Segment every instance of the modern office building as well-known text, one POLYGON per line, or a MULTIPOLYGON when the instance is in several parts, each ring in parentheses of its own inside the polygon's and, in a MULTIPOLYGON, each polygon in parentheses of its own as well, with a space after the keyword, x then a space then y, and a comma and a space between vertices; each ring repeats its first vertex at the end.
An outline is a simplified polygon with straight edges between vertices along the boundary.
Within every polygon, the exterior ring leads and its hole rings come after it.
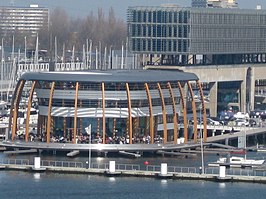
POLYGON ((156 60, 158 64, 177 65, 192 64, 230 64, 253 63, 265 62, 266 45, 264 45, 266 41, 266 10, 217 9, 195 8, 181 8, 177 6, 165 6, 161 7, 132 7, 128 9, 128 32, 131 51, 135 53, 144 54, 160 55, 160 59, 156 60))
POLYGON ((156 68, 157 67, 174 67, 180 70, 195 73, 205 85, 211 96, 210 101, 210 115, 215 116, 221 111, 231 106, 237 110, 245 112, 256 108, 256 105, 266 106, 262 99, 258 104, 254 98, 255 93, 259 87, 263 89, 266 77, 264 76, 262 71, 266 61, 266 10, 258 9, 249 10, 239 9, 203 8, 184 8, 177 6, 164 5, 155 7, 129 7, 128 12, 128 33, 130 50, 134 53, 143 55, 143 66, 156 68))
POLYGON ((36 36, 36 34, 40 29, 44 28, 48 28, 49 18, 49 10, 48 8, 40 7, 37 5, 30 5, 30 7, 16 7, 12 6, 8 7, 0 7, 0 34, 2 38, 6 36, 7 35, 12 35, 16 33, 22 33, 36 36))
MULTIPOLYGON (((11 107, 12 111, 10 121, 10 133, 7 137, 13 141, 22 137, 28 142, 30 133, 32 126, 30 125, 31 117, 30 111, 33 103, 33 94, 37 98, 38 104, 38 123, 36 127, 38 139, 48 143, 58 141, 62 136, 66 142, 76 144, 82 141, 81 137, 87 134, 85 129, 90 126, 92 139, 100 143, 106 144, 118 139, 124 140, 126 143, 131 144, 143 142, 143 137, 149 140, 149 143, 154 143, 157 139, 161 139, 163 143, 173 143, 177 144, 180 137, 183 137, 186 143, 190 139, 197 141, 198 137, 197 127, 198 126, 194 126, 194 130, 190 135, 187 128, 181 131, 178 122, 182 117, 182 125, 187 127, 187 104, 192 104, 194 121, 197 120, 197 116, 196 103, 201 103, 202 107, 201 112, 206 116, 202 91, 198 78, 195 74, 177 71, 157 70, 112 70, 108 71, 94 71, 86 72, 82 71, 70 72, 57 72, 25 73, 20 79, 16 87, 11 107), (24 109, 26 114, 24 123, 19 122, 19 111, 22 107, 20 106, 23 99, 23 93, 28 93, 28 103, 24 109), (201 100, 196 102, 194 99, 194 93, 191 86, 192 82, 196 83, 201 94, 201 100), (28 91, 26 85, 32 85, 28 91), (17 134, 22 131, 25 133, 17 134)), ((207 135, 206 126, 206 120, 203 119, 205 128, 204 139, 207 135)))

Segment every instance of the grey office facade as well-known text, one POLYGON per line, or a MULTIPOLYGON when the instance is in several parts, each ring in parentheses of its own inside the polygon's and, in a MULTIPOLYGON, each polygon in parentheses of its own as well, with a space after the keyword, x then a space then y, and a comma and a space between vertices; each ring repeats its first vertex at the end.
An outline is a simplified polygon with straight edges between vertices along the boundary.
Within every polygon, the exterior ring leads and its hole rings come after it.
POLYGON ((236 9, 210 8, 184 8, 173 5, 166 5, 154 7, 130 7, 128 10, 128 33, 130 50, 134 53, 143 55, 143 66, 147 68, 156 67, 166 68, 173 67, 186 72, 192 72, 198 75, 199 79, 205 84, 210 96, 209 110, 212 116, 216 116, 219 112, 229 107, 236 107, 236 109, 244 112, 251 110, 257 107, 263 108, 266 82, 266 78, 263 72, 266 60, 266 10, 256 9, 252 10, 236 9), (262 92, 263 94, 262 98, 257 98, 262 92))
POLYGON ((128 27, 131 50, 136 53, 149 54, 161 54, 161 59, 159 64, 172 64, 176 65, 181 64, 233 64, 265 62, 266 44, 266 10, 254 10, 201 8, 182 8, 175 6, 163 6, 161 7, 130 7, 128 10, 128 27))

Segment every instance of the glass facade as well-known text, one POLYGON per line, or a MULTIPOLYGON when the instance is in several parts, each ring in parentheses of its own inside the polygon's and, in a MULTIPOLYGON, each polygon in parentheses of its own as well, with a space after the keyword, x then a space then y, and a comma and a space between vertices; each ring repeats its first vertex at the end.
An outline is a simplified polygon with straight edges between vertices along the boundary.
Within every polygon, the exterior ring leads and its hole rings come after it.
MULTIPOLYGON (((28 82, 22 78, 18 83, 17 90, 14 95, 18 97, 14 102, 14 116, 16 112, 17 103, 28 100, 21 108, 26 109, 32 105, 31 96, 35 93, 38 104, 38 122, 36 125, 38 138, 48 142, 55 142, 62 137, 65 141, 74 143, 80 137, 87 136, 86 127, 91 126, 91 135, 94 142, 107 143, 111 140, 120 138, 124 139, 128 137, 131 143, 141 143, 143 138, 150 137, 153 143, 158 137, 165 142, 177 142, 177 130, 178 115, 184 112, 181 106, 181 91, 185 84, 189 84, 189 81, 197 81, 197 77, 191 74, 175 71, 146 72, 146 79, 150 79, 148 82, 139 79, 143 72, 137 72, 133 82, 129 77, 129 82, 116 80, 103 82, 93 81, 89 78, 96 78, 94 73, 84 73, 82 81, 72 80, 66 80, 65 73, 49 73, 37 74, 41 76, 34 81, 35 76, 30 77, 28 82), (59 80, 54 80, 48 75, 54 75, 59 80), (28 93, 27 98, 19 93, 28 93), (186 74, 190 80, 185 80, 186 74), (177 78, 180 74, 181 81, 177 78), (158 77, 165 75, 169 78, 163 77, 158 77), (152 78, 149 74, 154 74, 152 78)), ((12 134, 14 140, 16 126, 20 129, 25 126, 29 125, 29 121, 24 121, 23 124, 14 118, 12 134)), ((111 75, 128 75, 136 72, 129 72, 127 71, 119 72, 114 71, 111 75)), ((80 78, 77 73, 73 72, 76 78, 80 78)), ((108 77, 107 73, 102 73, 103 77, 108 77)))
POLYGON ((161 63, 165 60, 166 64, 172 63, 176 65, 180 64, 197 64, 199 59, 201 64, 225 64, 266 62, 265 56, 266 50, 266 45, 264 45, 266 41, 266 10, 260 10, 223 9, 211 8, 182 8, 175 6, 163 7, 130 7, 128 10, 128 32, 130 44, 130 48, 132 52, 142 54, 160 54, 162 58, 161 63))

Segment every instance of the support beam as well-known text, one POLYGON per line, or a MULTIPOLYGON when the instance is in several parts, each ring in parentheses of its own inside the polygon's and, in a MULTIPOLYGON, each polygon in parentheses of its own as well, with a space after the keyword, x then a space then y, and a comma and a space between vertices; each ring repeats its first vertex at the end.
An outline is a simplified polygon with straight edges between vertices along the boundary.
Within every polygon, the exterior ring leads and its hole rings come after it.
POLYGON ((102 138, 102 143, 105 144, 106 138, 105 133, 106 135, 106 125, 105 110, 105 85, 103 81, 102 84, 102 136, 103 140, 102 138))
POLYGON ((29 130, 30 114, 32 105, 33 95, 36 85, 36 81, 33 81, 29 96, 28 100, 27 115, 26 120, 25 135, 25 142, 28 142, 29 134, 29 130))
POLYGON ((128 128, 129 140, 129 144, 132 144, 132 128, 133 130, 132 125, 132 114, 131 114, 132 112, 131 107, 132 109, 131 105, 131 101, 130 90, 129 85, 130 84, 126 83, 126 88, 128 103, 128 128))
POLYGON ((74 130, 73 134, 73 138, 72 143, 75 144, 76 144, 77 130, 77 114, 78 98, 79 82, 76 82, 75 98, 75 103, 74 107, 75 105, 74 118, 74 127, 73 132, 74 130))
POLYGON ((147 83, 144 84, 147 96, 149 107, 149 115, 150 115, 149 120, 150 126, 149 124, 150 128, 150 132, 151 142, 153 145, 154 141, 154 124, 153 113, 152 102, 150 92, 149 87, 147 83))
POLYGON ((176 111, 176 104, 173 91, 170 82, 167 83, 167 84, 170 94, 172 101, 173 116, 174 130, 174 144, 177 144, 178 130, 177 114, 176 111))
POLYGON ((183 120, 184 128, 184 138, 185 138, 184 142, 187 143, 188 139, 187 141, 188 135, 188 130, 187 126, 188 128, 187 119, 187 111, 186 104, 185 100, 184 93, 182 86, 180 82, 178 82, 178 86, 180 94, 181 100, 181 102, 183 115, 184 122, 183 120))
POLYGON ((163 129, 164 144, 165 144, 168 142, 167 127, 166 111, 164 97, 160 84, 161 83, 157 83, 157 85, 161 99, 162 105, 161 103, 162 107, 163 119, 163 123, 164 131, 163 129))
POLYGON ((55 83, 56 82, 52 82, 52 84, 50 90, 50 94, 48 107, 47 120, 47 130, 46 128, 47 132, 47 143, 50 143, 50 139, 51 127, 51 116, 52 100, 54 91, 55 83))
POLYGON ((194 97, 194 95, 190 82, 187 82, 188 87, 191 99, 192 109, 193 114, 194 128, 193 127, 194 133, 193 131, 194 139, 195 144, 197 141, 197 133, 198 135, 197 126, 197 114, 196 105, 194 97))
POLYGON ((21 96, 22 92, 25 82, 25 80, 21 80, 18 84, 20 86, 18 86, 16 91, 18 91, 14 94, 16 94, 14 102, 14 105, 13 112, 11 108, 11 111, 13 113, 11 117, 10 116, 10 121, 12 121, 12 117, 13 117, 12 134, 12 140, 13 142, 16 136, 17 128, 17 121, 19 105, 19 100, 21 96))
POLYGON ((204 127, 203 132, 203 139, 205 143, 207 140, 207 122, 206 109, 204 101, 204 96, 201 84, 199 81, 196 81, 200 94, 201 98, 202 107, 203 123, 204 127))

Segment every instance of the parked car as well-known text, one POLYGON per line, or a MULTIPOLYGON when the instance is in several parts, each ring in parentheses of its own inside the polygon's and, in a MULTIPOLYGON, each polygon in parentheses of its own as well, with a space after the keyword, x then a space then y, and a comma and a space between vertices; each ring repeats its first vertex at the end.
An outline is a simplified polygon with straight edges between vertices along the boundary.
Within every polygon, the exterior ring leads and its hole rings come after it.
POLYGON ((249 126, 250 124, 248 120, 244 119, 236 119, 235 121, 235 125, 238 126, 249 126))
POLYGON ((239 119, 246 119, 246 120, 250 118, 248 113, 240 112, 236 112, 238 113, 234 114, 234 118, 239 119))
POLYGON ((214 125, 217 126, 222 124, 220 122, 215 120, 211 118, 206 118, 207 120, 207 124, 210 125, 214 125))
POLYGON ((257 109, 249 112, 251 113, 249 114, 251 118, 262 118, 260 119, 265 120, 266 118, 266 110, 261 110, 257 109))

